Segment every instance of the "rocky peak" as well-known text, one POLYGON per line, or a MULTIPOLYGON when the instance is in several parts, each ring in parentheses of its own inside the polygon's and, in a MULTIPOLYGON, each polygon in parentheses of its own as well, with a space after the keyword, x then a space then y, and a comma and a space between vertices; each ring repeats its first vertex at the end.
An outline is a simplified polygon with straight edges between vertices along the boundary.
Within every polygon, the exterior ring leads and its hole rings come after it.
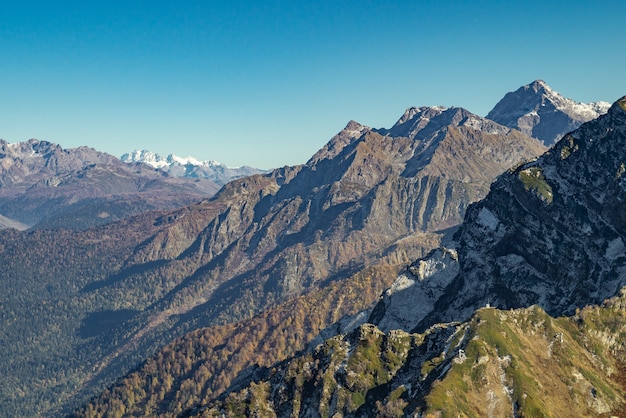
POLYGON ((307 163, 307 165, 313 165, 325 159, 332 159, 338 155, 345 147, 359 138, 365 133, 370 131, 372 129, 353 120, 350 120, 344 129, 331 138, 329 142, 315 154, 311 158, 307 163))
POLYGON ((17 143, 9 143, 5 141, 0 142, 0 146, 5 156, 9 156, 17 158, 25 158, 34 156, 47 154, 53 152, 62 151, 62 149, 59 145, 51 143, 47 141, 42 141, 35 139, 29 139, 31 140, 17 143))
POLYGON ((428 107, 414 107, 408 108, 400 119, 396 122, 392 128, 379 130, 380 133, 384 135, 397 136, 403 136, 412 139, 416 138, 419 132, 427 126, 433 126, 433 122, 438 125, 442 124, 440 116, 448 109, 440 106, 430 106, 428 107))
POLYGON ((508 92, 489 113, 487 118, 509 127, 518 129, 530 136, 537 138, 549 146, 553 144, 565 134, 575 129, 583 123, 596 118, 607 111, 610 105, 606 102, 579 103, 565 97, 553 90, 542 80, 537 80, 529 84, 521 87, 514 92, 508 92))
POLYGON ((498 124, 474 114, 463 108, 457 107, 448 108, 440 106, 422 107, 418 108, 414 107, 407 109, 403 115, 392 128, 378 130, 382 135, 399 136, 404 136, 411 139, 422 140, 426 139, 434 133, 449 126, 465 126, 488 133, 502 135, 507 134, 510 130, 504 126, 498 124))

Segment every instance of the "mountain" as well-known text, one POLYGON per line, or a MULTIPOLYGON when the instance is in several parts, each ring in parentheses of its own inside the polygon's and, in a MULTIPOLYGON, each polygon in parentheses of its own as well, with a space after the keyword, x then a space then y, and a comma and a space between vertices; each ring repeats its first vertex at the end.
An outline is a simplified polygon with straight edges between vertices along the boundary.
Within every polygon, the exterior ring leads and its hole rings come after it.
POLYGON ((202 328, 191 332, 165 346, 143 364, 73 414, 77 417, 112 416, 118 413, 130 416, 141 416, 148 412, 153 416, 177 416, 195 405, 206 404, 237 382, 279 362, 291 357, 311 345, 318 345, 319 335, 338 328, 343 332, 351 328, 351 321, 357 322, 362 315, 361 311, 371 306, 383 289, 390 284, 398 269, 382 263, 352 276, 268 309, 252 318, 233 324, 202 328), (154 380, 168 384, 152 384, 154 380))
POLYGON ((166 172, 173 177, 196 178, 207 179, 221 186, 234 179, 262 173, 266 171, 246 166, 234 168, 230 168, 216 161, 200 161, 192 157, 181 157, 171 154, 165 157, 147 150, 134 150, 133 152, 124 154, 120 157, 121 161, 128 163, 143 163, 166 172))
POLYGON ((626 101, 620 100, 614 104, 606 115, 585 124, 565 137, 548 152, 536 160, 522 165, 498 178, 485 199, 468 209, 463 225, 455 236, 454 250, 439 250, 412 266, 383 299, 371 318, 374 323, 389 323, 384 328, 393 327, 396 316, 405 321, 407 311, 386 309, 394 306, 393 299, 410 300, 421 312, 411 311, 408 327, 422 330, 436 322, 466 319, 479 307, 488 303, 504 309, 538 304, 551 315, 572 314, 576 308, 589 304, 596 304, 614 295, 625 285, 626 259, 626 223, 621 203, 626 199, 623 176, 626 141, 626 101))
POLYGON ((622 203, 625 197, 626 96, 611 106, 607 114, 587 123, 565 137, 542 157, 517 167, 500 176, 484 199, 468 207, 464 222, 446 248, 440 248, 411 264, 382 296, 366 322, 349 332, 340 332, 314 348, 279 363, 242 374, 218 398, 190 406, 182 416, 238 416, 259 413, 265 416, 564 416, 620 416, 626 411, 625 339, 626 331, 626 223, 622 203))
MULTIPOLYGON (((506 167, 537 155, 545 149, 536 141, 520 133, 474 115, 461 108, 411 108, 390 131, 373 129, 352 121, 303 166, 281 169, 264 176, 255 176, 230 182, 203 208, 224 207, 219 223, 212 223, 199 234, 198 242, 170 254, 182 260, 207 260, 199 272, 184 281, 186 288, 174 289, 157 309, 174 313, 185 305, 188 310, 181 316, 186 322, 185 329, 179 317, 174 325, 181 331, 232 320, 237 313, 259 313, 268 302, 275 304, 317 289, 321 291, 340 280, 344 304, 356 299, 363 308, 374 300, 364 297, 365 291, 355 292, 348 279, 369 266, 387 265, 391 268, 406 263, 413 254, 424 254, 438 243, 446 229, 459 222, 467 205, 486 193, 491 180, 506 167), (411 131, 399 129, 410 119, 411 131)), ((236 370, 242 370, 251 365, 238 355, 227 364, 203 369, 206 376, 223 375, 217 382, 208 376, 207 391, 218 391, 236 370)), ((312 335, 332 322, 310 321, 305 316, 296 334, 312 335)), ((273 343, 268 346, 283 347, 267 359, 281 360, 308 341, 290 345, 273 343)), ((169 249, 160 236, 141 250, 141 254, 154 254, 169 249)), ((333 317, 335 309, 318 302, 315 316, 333 317)), ((144 312, 167 321, 153 306, 144 312)), ((257 328, 273 330, 281 320, 273 318, 272 323, 257 328)), ((173 389, 181 377, 175 373, 171 376, 173 389)), ((285 324, 294 321, 285 313, 285 324)), ((146 390, 147 399, 154 395, 146 390)), ((249 329, 240 324, 236 329, 249 329)))
POLYGON ((530 136, 538 139, 550 147, 566 134, 577 128, 583 123, 592 120, 605 113, 610 108, 610 103, 604 102, 580 103, 564 97, 560 93, 553 91, 543 80, 537 80, 532 83, 521 87, 514 92, 507 93, 488 114, 487 118, 509 127, 518 129, 530 136))
POLYGON ((145 166, 125 164, 113 156, 85 147, 66 149, 49 142, 32 139, 25 142, 10 144, 0 139, 0 215, 11 220, 6 226, 22 228, 34 227, 82 229, 124 218, 148 210, 171 209, 200 200, 215 193, 219 189, 216 184, 208 180, 193 181, 171 178, 156 170, 145 166))
MULTIPOLYGON (((2 315, 0 341, 4 355, 0 362, 0 373, 6 378, 0 387, 2 415, 49 414, 64 410, 98 392, 162 345, 190 331, 207 326, 232 323, 250 317, 290 299, 325 288, 381 264, 393 269, 434 249, 449 229, 460 222, 468 205, 486 195, 493 177, 512 165, 533 158, 545 150, 536 140, 457 108, 423 108, 408 111, 390 131, 370 129, 353 121, 305 164, 230 181, 213 197, 173 211, 143 214, 86 231, 0 231, 0 257, 6 265, 0 271, 2 315)), ((361 294, 348 292, 346 297, 359 298, 361 294)), ((325 322, 304 329, 314 330, 325 322)))

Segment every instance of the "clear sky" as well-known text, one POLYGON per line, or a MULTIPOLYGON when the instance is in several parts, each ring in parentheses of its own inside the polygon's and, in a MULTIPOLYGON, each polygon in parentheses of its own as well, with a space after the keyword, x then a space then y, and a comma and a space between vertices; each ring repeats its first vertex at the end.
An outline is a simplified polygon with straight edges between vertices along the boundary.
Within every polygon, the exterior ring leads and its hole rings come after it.
POLYGON ((230 166, 249 165, 266 168, 303 163, 352 119, 372 127, 391 127, 408 106, 441 105, 462 107, 483 116, 507 93, 540 78, 565 96, 583 102, 603 100, 612 102, 626 93, 626 4, 623 0, 553 1, 365 1, 194 0, 168 1, 12 1, 0 0, 0 138, 14 143, 34 138, 58 143, 67 148, 85 145, 119 156, 134 149, 148 149, 159 153, 218 160, 230 166))

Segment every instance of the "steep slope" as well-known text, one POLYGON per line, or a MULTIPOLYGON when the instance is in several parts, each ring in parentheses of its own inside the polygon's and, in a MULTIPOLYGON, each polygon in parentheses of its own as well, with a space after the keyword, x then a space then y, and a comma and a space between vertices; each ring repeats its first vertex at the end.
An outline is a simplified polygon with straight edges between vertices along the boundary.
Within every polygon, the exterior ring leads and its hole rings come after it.
POLYGON ((171 154, 165 157, 147 150, 137 150, 124 154, 119 159, 126 163, 142 163, 167 173, 172 177, 195 178, 207 179, 213 182, 219 186, 223 185, 234 179, 263 173, 264 171, 247 166, 231 168, 216 161, 200 161, 192 157, 181 157, 171 154))
POLYGON ((11 228, 19 230, 24 230, 28 229, 28 226, 18 221, 16 221, 0 215, 0 229, 9 228, 11 228))
POLYGON ((622 294, 600 307, 587 307, 572 317, 552 318, 538 307, 504 311, 491 308, 480 309, 467 322, 436 325, 418 335, 399 330, 383 332, 373 325, 365 324, 349 334, 331 338, 310 352, 268 369, 261 370, 243 386, 237 386, 208 406, 190 409, 182 416, 205 417, 234 416, 260 416, 277 417, 304 416, 384 417, 419 416, 512 417, 521 416, 605 417, 620 416, 626 411, 626 373, 623 368, 626 357, 626 298, 622 294))
POLYGON ((6 295, 20 294, 19 301, 0 294, 0 302, 11 310, 15 322, 5 323, 5 364, 0 360, 3 375, 11 376, 10 387, 24 387, 24 396, 15 398, 14 392, 3 392, 2 412, 9 415, 49 413, 83 399, 107 384, 168 341, 198 327, 228 323, 252 316, 269 306, 351 276, 384 257, 388 265, 399 265, 421 256, 438 244, 442 229, 459 223, 467 206, 488 192, 489 175, 540 153, 544 148, 536 141, 516 131, 498 126, 499 132, 483 132, 475 126, 496 126, 460 108, 438 109, 427 120, 419 113, 411 118, 423 125, 421 137, 391 136, 352 122, 305 165, 286 168, 229 182, 214 198, 171 212, 145 215, 101 229, 56 235, 40 233, 22 234, 0 232, 1 256, 9 262, 0 272, 0 282, 8 288, 6 295), (18 366, 10 361, 32 339, 39 342, 31 357, 38 360, 54 354, 54 370, 41 371, 28 361, 18 366), (114 260, 106 269, 85 269, 72 255, 84 253, 85 243, 103 246, 102 250, 88 253, 94 266, 114 260), (35 333, 27 322, 27 309, 36 303, 42 307, 36 322, 48 324, 47 333, 35 333), (111 251, 111 236, 119 236, 131 229, 133 238, 111 251), (45 256, 23 264, 23 254, 32 246, 45 256), (454 166, 458 158, 459 165, 473 163, 472 170, 454 166), (58 370, 64 370, 63 384, 59 383, 58 370), (448 152, 457 153, 455 158, 445 157, 448 152))
POLYGON ((487 197, 469 208, 463 225, 455 236, 456 251, 437 250, 425 259, 417 261, 385 295, 370 318, 373 323, 387 324, 382 328, 388 329, 402 323, 405 329, 424 329, 434 323, 468 318, 475 309, 488 303, 505 309, 539 304, 551 315, 571 314, 578 307, 599 302, 617 293, 626 283, 626 224, 623 207, 626 196, 623 177, 626 154, 626 101, 622 99, 613 105, 607 114, 582 126, 562 139, 554 148, 535 161, 524 164, 498 178, 487 197), (394 300, 406 302, 411 299, 416 309, 409 312, 394 308, 394 300))
POLYGON ((26 142, 11 144, 0 140, 0 214, 24 225, 51 228, 63 228, 81 229, 118 220, 147 210, 171 209, 200 200, 215 193, 219 186, 208 180, 191 181, 171 178, 156 170, 140 165, 127 165, 110 155, 85 147, 67 150, 49 142, 32 139, 26 142))
POLYGON ((518 129, 527 134, 542 141, 545 145, 550 146, 557 142, 561 137, 577 128, 583 123, 592 120, 605 113, 610 108, 610 103, 604 102, 580 103, 564 97, 560 93, 553 91, 543 80, 537 80, 532 83, 521 87, 514 92, 507 93, 503 99, 488 113, 487 118, 509 127, 518 129))

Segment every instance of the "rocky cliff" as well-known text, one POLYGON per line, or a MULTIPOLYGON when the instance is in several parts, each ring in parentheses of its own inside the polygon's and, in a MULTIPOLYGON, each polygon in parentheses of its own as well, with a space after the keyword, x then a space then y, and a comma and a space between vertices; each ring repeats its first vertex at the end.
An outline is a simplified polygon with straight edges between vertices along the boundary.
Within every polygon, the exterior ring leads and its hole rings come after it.
POLYGON ((366 323, 350 333, 336 335, 306 353, 240 381, 213 403, 189 409, 187 416, 251 415, 256 410, 268 416, 459 416, 616 416, 624 413, 626 381, 623 366, 626 359, 625 324, 626 248, 624 244, 626 225, 622 207, 626 194, 623 181, 626 139, 626 97, 615 103, 607 114, 567 135, 551 151, 500 176, 485 199, 469 207, 463 224, 447 248, 440 248, 411 264, 385 292, 366 323))
POLYGON ((0 369, 12 378, 3 396, 5 412, 14 415, 19 409, 9 387, 28 387, 27 393, 47 399, 44 409, 52 412, 63 402, 75 402, 70 393, 88 396, 168 341, 200 327, 227 323, 250 317, 269 306, 344 279, 374 264, 400 265, 423 255, 438 244, 446 229, 459 223, 468 205, 484 196, 494 176, 511 165, 534 157, 545 150, 536 140, 460 109, 424 108, 418 112, 409 111, 396 126, 398 133, 379 131, 351 122, 306 164, 236 180, 224 186, 214 197, 174 211, 143 215, 97 230, 58 233, 0 234, 0 248, 7 267, 0 272, 0 279, 9 286, 0 301, 19 319, 6 326, 4 343, 6 359, 22 355, 22 345, 40 328, 24 322, 32 316, 23 310, 46 298, 37 321, 48 325, 49 332, 37 333, 38 347, 51 349, 31 352, 32 358, 47 358, 54 353, 55 369, 73 377, 60 384, 52 369, 44 372, 0 362, 0 369), (92 266, 88 273, 74 254, 86 254, 92 266), (38 248, 28 263, 23 262, 23 248, 38 248), (412 125, 410 132, 397 127, 412 125), (129 236, 119 243, 116 237, 129 236), (20 295, 19 302, 9 295, 20 295), (56 382, 51 388, 44 382, 56 382))

